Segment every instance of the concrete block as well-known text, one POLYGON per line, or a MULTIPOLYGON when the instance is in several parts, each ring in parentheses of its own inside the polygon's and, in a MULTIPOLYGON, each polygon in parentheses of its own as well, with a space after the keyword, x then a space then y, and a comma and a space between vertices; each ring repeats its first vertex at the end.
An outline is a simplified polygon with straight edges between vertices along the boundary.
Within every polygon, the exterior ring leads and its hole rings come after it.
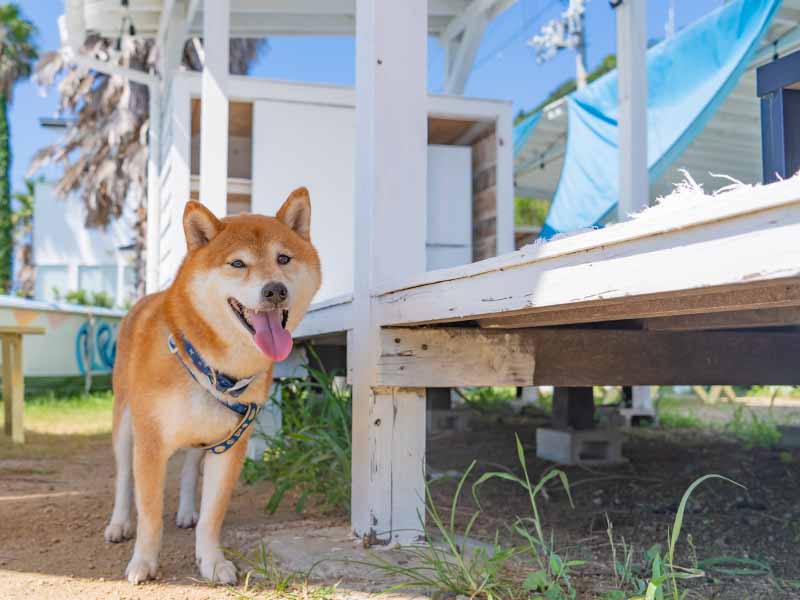
POLYGON ((800 449, 800 426, 794 425, 779 425, 777 428, 781 435, 778 445, 779 448, 793 450, 800 449))
POLYGON ((426 412, 427 420, 427 434, 433 434, 445 431, 464 432, 469 431, 469 426, 472 415, 470 411, 466 410, 439 410, 431 409, 426 412))
POLYGON ((268 445, 267 438, 275 435, 280 431, 282 424, 282 416, 279 407, 269 400, 259 414, 255 422, 251 425, 253 432, 248 442, 248 446, 246 456, 251 459, 256 460, 261 459, 268 445))
POLYGON ((632 427, 644 424, 657 424, 658 420, 655 410, 647 410, 634 407, 632 408, 619 408, 619 414, 624 422, 624 427, 632 427))
POLYGON ((627 462, 622 455, 622 446, 623 436, 621 431, 617 429, 597 429, 583 430, 538 428, 537 433, 537 457, 564 465, 611 465, 627 462))

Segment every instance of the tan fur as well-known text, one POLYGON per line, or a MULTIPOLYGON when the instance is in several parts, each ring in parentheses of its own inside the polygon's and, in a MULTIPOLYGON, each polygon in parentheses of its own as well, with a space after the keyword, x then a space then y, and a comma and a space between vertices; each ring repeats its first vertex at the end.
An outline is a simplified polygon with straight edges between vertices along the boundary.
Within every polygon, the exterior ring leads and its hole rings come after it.
MULTIPOLYGON (((126 573, 134 584, 156 576, 161 538, 166 462, 177 450, 217 442, 231 433, 240 419, 193 380, 167 346, 168 335, 187 337, 211 366, 236 378, 262 373, 236 401, 265 403, 271 383, 272 363, 257 347, 250 332, 241 324, 226 300, 231 296, 251 309, 263 309, 261 290, 266 283, 280 281, 288 287, 289 331, 297 326, 321 283, 319 258, 309 238, 310 204, 307 190, 301 187, 290 195, 275 218, 247 213, 218 220, 201 204, 188 201, 183 216, 188 252, 170 288, 141 299, 121 322, 113 382, 115 400, 113 437, 118 477, 116 505, 105 538, 111 542, 123 541, 132 531, 125 475, 132 459, 138 520, 135 550, 126 573), (277 256, 282 253, 292 257, 287 265, 278 265, 277 256), (228 263, 238 258, 248 266, 239 270, 228 263)), ((223 557, 219 547, 220 530, 234 484, 239 476, 249 433, 221 456, 206 453, 200 519, 193 510, 194 498, 182 497, 178 525, 186 527, 197 523, 197 562, 204 577, 225 583, 236 581, 235 567, 223 557)), ((196 451, 188 457, 182 478, 182 491, 193 497, 199 459, 196 451)))

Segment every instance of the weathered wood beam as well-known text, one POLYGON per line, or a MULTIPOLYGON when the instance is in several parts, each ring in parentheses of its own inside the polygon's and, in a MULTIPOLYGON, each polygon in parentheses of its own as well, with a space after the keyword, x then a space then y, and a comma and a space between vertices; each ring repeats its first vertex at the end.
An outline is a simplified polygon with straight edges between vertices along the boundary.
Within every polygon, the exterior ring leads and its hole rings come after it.
POLYGON ((782 332, 720 331, 697 332, 585 329, 529 329, 510 332, 488 331, 475 328, 446 328, 426 329, 388 328, 381 331, 381 352, 377 370, 377 385, 441 387, 476 385, 549 385, 571 387, 600 385, 707 385, 800 384, 800 370, 796 367, 800 333, 782 332))
POLYGON ((378 365, 378 380, 381 385, 411 385, 427 387, 448 387, 490 385, 515 386, 533 386, 534 376, 534 350, 531 337, 524 332, 484 331, 474 328, 401 329, 389 328, 381 331, 381 353, 378 365))
POLYGON ((645 320, 643 324, 645 329, 655 331, 678 331, 759 328, 768 327, 780 327, 800 325, 800 306, 790 306, 777 308, 757 309, 716 313, 708 313, 662 317, 645 320))
POLYGON ((670 332, 611 330, 551 330, 530 331, 530 335, 535 348, 536 366, 534 377, 536 385, 575 386, 606 385, 709 385, 800 384, 800 371, 797 367, 797 356, 800 345, 800 334, 779 332, 737 332, 721 331, 699 332, 670 332))
MULTIPOLYGON (((759 313, 776 309, 797 310, 792 308, 800 305, 800 281, 793 279, 764 283, 739 285, 735 287, 709 288, 653 298, 628 299, 562 307, 536 309, 477 320, 483 328, 524 328, 633 319, 648 319, 684 315, 722 322, 727 314, 759 313)), ((761 317, 768 321, 770 317, 761 317)))

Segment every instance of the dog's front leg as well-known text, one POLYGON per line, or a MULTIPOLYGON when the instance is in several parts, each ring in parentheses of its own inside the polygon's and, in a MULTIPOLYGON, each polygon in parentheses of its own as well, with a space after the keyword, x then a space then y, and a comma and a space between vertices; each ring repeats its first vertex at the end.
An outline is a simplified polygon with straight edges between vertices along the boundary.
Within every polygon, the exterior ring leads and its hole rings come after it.
POLYGON ((164 489, 167 463, 170 455, 158 435, 146 430, 141 432, 137 431, 135 436, 133 464, 134 468, 136 502, 138 517, 136 541, 133 556, 126 570, 127 579, 134 585, 156 577, 162 536, 163 522, 164 489))
POLYGON ((221 454, 207 453, 204 464, 200 515, 196 528, 196 560, 202 576, 209 580, 225 584, 236 584, 237 574, 235 565, 224 557, 220 544, 221 527, 226 513, 233 489, 240 473, 247 445, 248 432, 234 444, 232 448, 221 454))

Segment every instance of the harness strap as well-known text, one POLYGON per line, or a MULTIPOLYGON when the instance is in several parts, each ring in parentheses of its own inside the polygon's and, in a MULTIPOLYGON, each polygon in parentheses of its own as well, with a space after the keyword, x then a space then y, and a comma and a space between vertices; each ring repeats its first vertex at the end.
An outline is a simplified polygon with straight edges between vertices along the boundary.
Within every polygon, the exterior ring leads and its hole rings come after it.
MULTIPOLYGON (((219 393, 237 397, 244 392, 257 375, 237 380, 213 369, 205 362, 195 348, 182 336, 184 349, 191 359, 193 365, 197 370, 208 378, 210 386, 219 393)), ((222 454, 232 447, 242 436, 258 415, 262 406, 255 403, 249 403, 229 402, 214 395, 209 394, 227 408, 243 416, 232 433, 221 441, 200 447, 215 454, 222 454)), ((196 382, 202 386, 195 372, 184 360, 172 335, 167 339, 170 352, 176 356, 181 364, 196 382)))
POLYGON ((232 447, 242 436, 255 419, 260 411, 261 407, 253 402, 248 405, 248 411, 243 417, 233 432, 227 437, 219 442, 204 446, 202 448, 215 454, 222 454, 232 447))

